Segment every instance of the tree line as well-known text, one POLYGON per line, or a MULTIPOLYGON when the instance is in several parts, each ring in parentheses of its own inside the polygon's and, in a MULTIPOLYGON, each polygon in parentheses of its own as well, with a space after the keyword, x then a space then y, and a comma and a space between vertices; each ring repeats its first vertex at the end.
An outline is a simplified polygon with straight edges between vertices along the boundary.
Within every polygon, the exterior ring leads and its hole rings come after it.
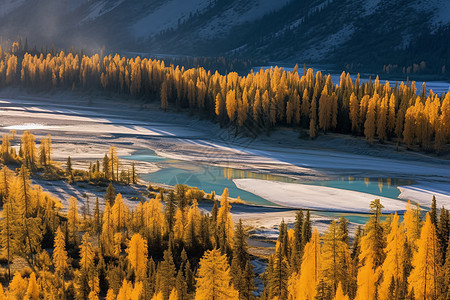
POLYGON ((410 149, 441 152, 450 141, 450 93, 437 95, 431 91, 427 93, 425 83, 419 94, 415 82, 397 83, 392 88, 388 82, 380 85, 379 78, 362 83, 359 76, 354 81, 346 71, 341 74, 339 85, 333 83, 330 75, 324 75, 318 70, 315 74, 312 69, 303 69, 303 75, 299 74, 297 66, 290 72, 277 67, 250 73, 243 77, 234 72, 224 75, 197 67, 189 69, 175 65, 166 66, 164 61, 137 57, 128 58, 117 55, 101 56, 97 54, 89 56, 74 52, 44 53, 33 55, 14 49, 10 52, 1 51, 0 56, 0 86, 17 85, 35 89, 67 88, 76 89, 100 89, 108 92, 129 95, 148 100, 160 99, 162 108, 189 109, 191 113, 205 115, 225 126, 233 127, 238 132, 254 135, 282 126, 288 126, 300 130, 306 130, 312 139, 322 133, 335 132, 364 136, 371 143, 392 141, 398 145, 403 144, 410 149))

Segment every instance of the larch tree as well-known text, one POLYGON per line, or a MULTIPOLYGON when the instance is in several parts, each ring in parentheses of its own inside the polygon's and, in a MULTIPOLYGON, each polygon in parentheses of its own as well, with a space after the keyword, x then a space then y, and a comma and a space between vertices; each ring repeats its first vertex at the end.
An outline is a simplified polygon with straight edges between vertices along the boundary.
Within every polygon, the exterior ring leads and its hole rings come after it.
MULTIPOLYGON (((322 249, 322 275, 325 284, 327 284, 331 289, 333 295, 335 294, 339 283, 347 283, 348 279, 350 276, 350 263, 351 259, 348 244, 343 241, 343 232, 338 227, 337 221, 332 221, 327 231, 322 238, 323 242, 322 249)), ((344 285, 348 287, 348 284, 344 285)))
POLYGON ((380 142, 384 142, 387 138, 388 113, 388 100, 387 96, 386 96, 381 99, 377 105, 377 114, 376 112, 377 121, 376 130, 378 138, 380 142))
POLYGON ((383 235, 383 228, 380 222, 381 212, 382 206, 378 198, 370 203, 370 208, 372 215, 365 227, 365 234, 361 240, 361 252, 359 256, 359 260, 361 265, 358 272, 357 279, 357 285, 358 285, 356 297, 355 299, 360 300, 366 299, 369 300, 376 299, 377 291, 378 288, 377 283, 378 282, 381 270, 381 266, 385 257, 384 249, 385 245, 385 239, 383 235))
POLYGON ((161 87, 160 95, 161 103, 161 108, 165 111, 167 110, 168 106, 168 94, 167 85, 167 81, 164 81, 161 87))
POLYGON ((309 134, 311 138, 315 138, 317 135, 317 101, 315 97, 313 97, 311 104, 310 115, 309 134))
POLYGON ((129 245, 126 251, 128 255, 127 257, 130 262, 136 275, 137 280, 142 280, 146 277, 147 263, 147 244, 146 242, 139 233, 134 234, 129 242, 129 245))
POLYGON ((218 212, 217 223, 217 230, 219 237, 219 242, 221 249, 225 254, 228 250, 232 248, 234 235, 234 226, 232 218, 230 213, 231 207, 228 198, 229 195, 228 188, 225 188, 223 193, 221 197, 220 207, 218 212))
POLYGON ((197 278, 195 300, 218 300, 239 299, 239 295, 238 293, 231 284, 230 268, 225 254, 221 255, 220 251, 216 249, 205 252, 199 263, 198 276, 197 278))
POLYGON ((335 298, 334 296, 333 300, 349 300, 349 296, 344 294, 344 291, 343 291, 341 283, 340 284, 339 282, 338 287, 336 291, 335 298))
POLYGON ((350 111, 349 116, 351 121, 352 127, 351 127, 353 132, 356 133, 359 131, 359 119, 360 121, 359 114, 359 102, 357 96, 354 94, 356 93, 352 93, 350 97, 350 111))
POLYGON ((79 220, 77 202, 78 202, 76 198, 72 196, 72 197, 69 198, 69 210, 67 214, 68 223, 69 239, 68 243, 69 242, 73 244, 77 242, 78 239, 77 234, 78 232, 79 220))
POLYGON ((29 278, 28 283, 27 291, 25 296, 26 298, 24 299, 33 300, 39 300, 40 298, 40 292, 39 287, 36 280, 36 276, 34 272, 32 273, 31 273, 29 278))
POLYGON ((407 241, 414 250, 416 247, 416 241, 420 236, 421 228, 422 224, 421 217, 420 207, 412 208, 409 200, 406 207, 406 211, 404 214, 403 219, 403 223, 406 233, 407 241))
POLYGON ((93 267, 94 267, 94 260, 95 256, 94 249, 91 242, 89 241, 90 239, 90 235, 86 232, 83 236, 81 245, 80 246, 80 266, 81 270, 85 270, 87 271, 93 267))
POLYGON ((431 221, 429 213, 427 213, 425 224, 422 228, 420 237, 417 241, 418 250, 415 252, 412 263, 413 269, 408 279, 409 287, 414 293, 415 299, 437 299, 440 290, 439 281, 438 282, 441 270, 441 265, 439 251, 439 244, 435 228, 431 221))
POLYGON ((387 245, 385 250, 386 254, 386 258, 382 266, 383 279, 380 286, 379 293, 379 298, 383 300, 389 300, 393 296, 397 299, 404 297, 406 291, 401 290, 403 286, 405 265, 404 266, 405 258, 405 247, 406 239, 403 227, 399 223, 399 216, 395 213, 390 225, 390 231, 387 237, 387 245))
POLYGON ((110 180, 115 181, 119 179, 118 172, 119 174, 119 163, 116 148, 113 146, 111 146, 109 150, 109 172, 108 172, 111 176, 110 180))
POLYGON ((57 276, 57 278, 61 278, 60 282, 57 283, 62 286, 61 288, 63 295, 61 296, 65 295, 64 280, 65 273, 69 266, 67 252, 65 248, 66 246, 64 235, 59 226, 56 233, 54 244, 53 257, 53 264, 55 268, 55 272, 57 276))
POLYGON ((236 99, 236 95, 235 90, 230 90, 227 92, 226 99, 226 109, 228 117, 231 122, 234 122, 236 113, 238 108, 236 99))
POLYGON ((108 201, 106 203, 103 215, 103 222, 101 236, 101 243, 103 255, 112 256, 114 252, 114 236, 116 232, 113 220, 111 207, 108 201))
POLYGON ((300 276, 296 283, 297 287, 297 295, 292 295, 296 299, 301 300, 314 299, 316 292, 316 287, 320 279, 321 275, 320 273, 322 268, 321 251, 320 241, 319 234, 317 228, 315 228, 310 241, 305 245, 302 263, 301 266, 300 276))
POLYGON ((376 94, 375 93, 374 97, 369 100, 366 116, 366 118, 364 124, 364 134, 371 145, 373 142, 376 130, 376 107, 378 100, 378 95, 376 94))

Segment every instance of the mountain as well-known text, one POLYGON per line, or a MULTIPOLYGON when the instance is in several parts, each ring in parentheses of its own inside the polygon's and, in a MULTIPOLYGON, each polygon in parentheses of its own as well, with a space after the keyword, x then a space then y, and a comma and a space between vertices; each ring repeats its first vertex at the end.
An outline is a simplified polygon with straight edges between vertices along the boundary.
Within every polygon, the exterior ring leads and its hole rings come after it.
POLYGON ((30 45, 85 48, 100 48, 104 46, 112 51, 155 54, 208 56, 231 55, 267 59, 271 61, 286 62, 331 63, 339 66, 377 68, 390 65, 389 70, 420 66, 420 62, 425 61, 426 70, 434 73, 444 71, 450 59, 450 1, 443 0, 270 0, 121 0, 0 0, 0 35, 4 38, 26 37, 30 45))

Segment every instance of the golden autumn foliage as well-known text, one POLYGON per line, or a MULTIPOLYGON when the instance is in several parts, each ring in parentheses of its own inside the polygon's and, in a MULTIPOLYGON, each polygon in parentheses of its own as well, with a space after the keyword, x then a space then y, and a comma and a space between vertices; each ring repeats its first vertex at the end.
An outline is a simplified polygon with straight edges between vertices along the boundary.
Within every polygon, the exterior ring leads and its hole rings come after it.
POLYGON ((231 279, 230 270, 226 255, 221 255, 219 251, 216 248, 215 250, 207 251, 200 261, 199 265, 195 298, 197 300, 213 300, 238 299, 238 293, 230 283, 231 279))
MULTIPOLYGON (((376 140, 404 142, 409 148, 419 148, 428 151, 433 148, 438 153, 450 142, 449 117, 449 94, 437 95, 430 91, 423 96, 417 97, 416 82, 401 83, 392 87, 388 81, 380 85, 378 75, 375 81, 361 82, 359 76, 353 81, 349 73, 342 72, 339 82, 333 83, 330 75, 324 75, 319 71, 314 74, 312 69, 304 70, 303 74, 277 67, 252 71, 245 76, 239 76, 235 71, 224 75, 198 67, 190 69, 178 66, 168 65, 163 61, 137 57, 129 58, 118 55, 101 56, 97 53, 90 56, 79 53, 51 51, 52 53, 21 54, 4 52, 0 60, 0 86, 20 84, 28 88, 51 88, 60 87, 68 89, 94 88, 116 93, 148 98, 159 95, 162 109, 166 109, 173 105, 178 109, 187 108, 192 112, 207 113, 223 125, 229 124, 243 130, 248 128, 268 130, 273 127, 286 125, 307 129, 313 138, 319 134, 318 130, 362 134, 372 143, 376 140)), ((114 178, 117 174, 109 173, 114 178)))
POLYGON ((418 250, 414 255, 412 262, 413 269, 408 279, 410 287, 414 292, 415 299, 436 299, 439 294, 438 280, 441 270, 441 265, 439 251, 439 243, 434 225, 432 224, 429 213, 427 213, 425 223, 421 231, 420 237, 417 241, 418 250))
POLYGON ((127 257, 131 264, 138 279, 141 279, 145 278, 147 266, 147 244, 145 240, 138 234, 134 234, 129 242, 129 247, 128 245, 127 252, 128 256, 127 257))

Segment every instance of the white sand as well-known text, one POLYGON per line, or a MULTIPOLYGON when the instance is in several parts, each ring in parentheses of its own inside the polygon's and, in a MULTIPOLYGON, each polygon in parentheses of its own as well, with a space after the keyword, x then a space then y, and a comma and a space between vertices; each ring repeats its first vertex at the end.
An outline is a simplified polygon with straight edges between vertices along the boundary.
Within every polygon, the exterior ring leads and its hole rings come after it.
POLYGON ((271 202, 287 207, 331 211, 360 212, 369 212, 369 205, 372 200, 378 198, 384 206, 383 212, 405 211, 405 203, 404 201, 387 198, 364 193, 327 187, 293 183, 287 183, 254 179, 237 179, 233 180, 237 187, 257 195, 271 202))

